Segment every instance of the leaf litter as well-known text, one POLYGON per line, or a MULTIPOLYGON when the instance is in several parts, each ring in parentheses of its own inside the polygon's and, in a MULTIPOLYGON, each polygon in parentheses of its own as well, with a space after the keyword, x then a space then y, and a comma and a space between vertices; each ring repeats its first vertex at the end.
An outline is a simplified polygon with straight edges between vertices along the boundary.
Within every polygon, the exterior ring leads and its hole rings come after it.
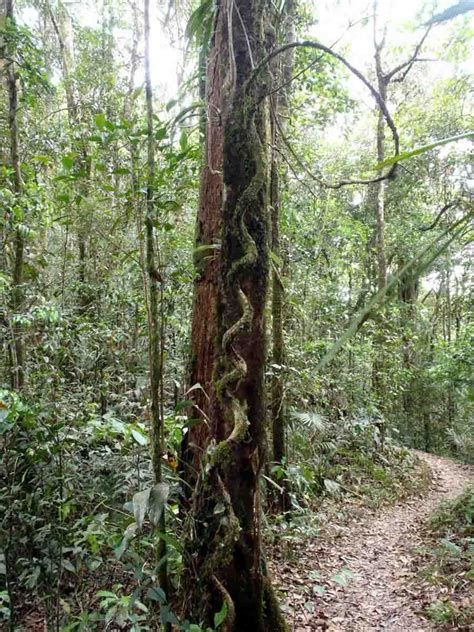
POLYGON ((422 543, 422 530, 424 525, 442 502, 456 498, 472 479, 472 469, 449 459, 419 452, 418 456, 425 462, 432 472, 431 484, 424 494, 375 511, 356 503, 343 519, 343 523, 324 529, 320 535, 293 543, 291 559, 287 559, 279 547, 273 547, 270 563, 276 584, 281 590, 284 611, 292 632, 309 632, 323 630, 330 632, 348 631, 361 632, 372 630, 400 632, 433 630, 433 626, 423 615, 423 592, 417 573, 417 549, 422 543))

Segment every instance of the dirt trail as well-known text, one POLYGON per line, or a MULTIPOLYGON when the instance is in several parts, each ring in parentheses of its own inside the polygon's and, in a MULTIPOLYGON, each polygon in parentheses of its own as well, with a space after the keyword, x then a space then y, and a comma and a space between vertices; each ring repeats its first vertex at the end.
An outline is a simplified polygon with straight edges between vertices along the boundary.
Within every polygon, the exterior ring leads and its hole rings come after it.
POLYGON ((410 582, 416 570, 411 550, 421 543, 420 528, 442 501, 452 499, 459 495, 472 478, 472 470, 450 460, 419 452, 433 472, 433 482, 425 496, 406 501, 376 513, 365 512, 360 518, 351 521, 340 537, 334 538, 329 542, 323 538, 317 538, 306 544, 297 561, 275 569, 281 586, 290 587, 287 593, 287 616, 294 632, 307 632, 315 630, 358 632, 374 630, 397 632, 414 632, 434 629, 422 615, 410 582), (334 580, 335 573, 340 579, 342 569, 349 569, 354 576, 348 578, 345 586, 340 586, 334 580), (322 585, 326 588, 324 596, 318 596, 322 585))

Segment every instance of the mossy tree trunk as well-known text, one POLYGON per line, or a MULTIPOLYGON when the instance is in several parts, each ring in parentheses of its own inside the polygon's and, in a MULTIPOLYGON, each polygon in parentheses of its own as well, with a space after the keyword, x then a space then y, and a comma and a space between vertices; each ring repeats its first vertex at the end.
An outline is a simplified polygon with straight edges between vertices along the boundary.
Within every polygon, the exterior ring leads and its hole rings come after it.
MULTIPOLYGON (((265 4, 262 0, 226 0, 217 7, 216 24, 221 26, 219 46, 225 52, 226 63, 215 70, 222 73, 223 109, 219 112, 223 137, 223 197, 221 205, 222 243, 219 265, 213 388, 217 405, 212 411, 210 429, 212 436, 194 493, 186 544, 186 609, 190 618, 211 625, 213 614, 225 605, 227 612, 224 629, 237 631, 274 632, 285 628, 266 570, 261 544, 259 481, 264 458, 265 414, 264 375, 266 351, 265 305, 268 287, 269 268, 270 221, 268 207, 268 114, 264 96, 269 89, 263 74, 258 81, 249 81, 253 70, 265 52, 264 26, 265 4)), ((216 51, 216 38, 211 50, 211 60, 216 51)))

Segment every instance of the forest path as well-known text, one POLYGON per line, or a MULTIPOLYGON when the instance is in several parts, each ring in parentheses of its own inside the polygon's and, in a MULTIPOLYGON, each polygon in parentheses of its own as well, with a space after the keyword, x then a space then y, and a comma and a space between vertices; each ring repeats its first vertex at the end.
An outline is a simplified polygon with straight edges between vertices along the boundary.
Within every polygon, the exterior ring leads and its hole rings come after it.
POLYGON ((305 543, 303 549, 297 550, 298 560, 274 566, 279 585, 287 594, 285 610, 291 629, 297 632, 307 632, 317 630, 356 632, 375 630, 398 632, 411 632, 434 629, 420 613, 421 606, 413 589, 416 562, 411 551, 421 543, 421 527, 435 511, 442 501, 455 499, 472 479, 472 470, 448 459, 419 452, 420 456, 432 470, 432 482, 426 494, 374 512, 362 511, 358 516, 355 508, 352 520, 329 538, 316 538, 305 543))

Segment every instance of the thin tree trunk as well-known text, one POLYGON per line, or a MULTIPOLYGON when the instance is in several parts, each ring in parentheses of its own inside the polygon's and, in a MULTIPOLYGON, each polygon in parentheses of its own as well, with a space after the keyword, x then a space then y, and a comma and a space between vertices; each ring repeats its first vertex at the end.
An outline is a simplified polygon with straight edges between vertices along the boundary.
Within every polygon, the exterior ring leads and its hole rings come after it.
MULTIPOLYGON (((162 381, 162 339, 160 322, 159 301, 160 286, 163 282, 157 267, 154 237, 155 203, 155 176, 156 170, 153 109, 153 98, 150 65, 150 29, 149 0, 144 1, 145 65, 145 85, 147 124, 147 172, 145 228, 146 240, 146 263, 148 278, 148 294, 149 316, 148 329, 151 408, 152 465, 156 484, 162 482, 163 430, 163 421, 161 413, 160 392, 162 381)), ((160 538, 158 548, 158 559, 160 564, 159 577, 160 585, 168 596, 167 564, 165 560, 166 552, 166 542, 160 538)), ((165 513, 163 510, 158 527, 161 532, 165 532, 165 513)))
MULTIPOLYGON (((61 55, 61 61, 66 98, 69 127, 72 133, 78 128, 80 121, 80 100, 74 77, 76 65, 73 24, 67 9, 61 1, 58 5, 57 15, 55 15, 50 5, 47 5, 52 24, 57 36, 61 55)), ((77 230, 79 297, 79 310, 83 315, 87 312, 90 302, 90 294, 87 290, 87 230, 82 219, 81 203, 87 194, 87 182, 90 176, 90 162, 88 158, 86 145, 82 141, 79 151, 79 156, 75 160, 75 171, 84 171, 86 175, 76 183, 75 199, 77 207, 77 214, 78 226, 77 230)))
MULTIPOLYGON (((373 200, 375 215, 375 235, 377 270, 377 290, 383 289, 387 282, 387 264, 385 248, 385 191, 386 185, 384 180, 372 185, 371 196, 373 200)), ((386 410, 384 381, 385 373, 385 343, 386 337, 384 332, 386 317, 386 310, 383 310, 377 320, 377 333, 374 340, 375 348, 375 355, 372 372, 373 378, 373 387, 376 403, 381 414, 386 410)), ((385 31, 380 41, 378 41, 377 26, 377 0, 375 0, 373 9, 375 62, 378 90, 381 97, 386 102, 388 82, 382 68, 381 54, 385 44, 385 31)), ((385 135, 385 121, 383 113, 379 108, 377 115, 376 145, 377 155, 377 162, 381 163, 385 157, 384 145, 385 135)))
MULTIPOLYGON (((272 251, 274 255, 272 278, 272 351, 273 375, 271 383, 271 417, 273 444, 273 461, 278 464, 283 465, 287 455, 285 432, 284 392, 283 366, 285 362, 285 354, 283 332, 283 288, 281 276, 281 267, 278 262, 281 255, 279 229, 279 189, 278 166, 276 160, 272 160, 270 183, 270 202, 272 227, 272 251)), ((288 496, 285 483, 283 480, 283 492, 277 496, 276 500, 280 512, 289 509, 288 496)))
MULTIPOLYGON (((415 395, 416 385, 416 368, 419 363, 416 352, 416 347, 414 340, 417 328, 417 313, 416 304, 418 296, 419 284, 418 279, 409 274, 407 274, 400 279, 399 296, 401 303, 401 320, 400 324, 402 343, 402 363, 404 370, 408 376, 402 396, 402 407, 405 414, 405 433, 408 438, 413 421, 419 411, 416 410, 417 400, 415 395)), ((402 259, 400 263, 400 268, 404 267, 405 263, 402 259)))
MULTIPOLYGON (((10 302, 10 307, 14 320, 11 330, 12 336, 9 352, 12 388, 19 391, 24 388, 25 380, 23 328, 18 321, 19 314, 22 308, 24 299, 23 280, 23 271, 25 244, 21 227, 17 227, 14 232, 12 283, 10 302)), ((13 174, 12 181, 12 186, 15 197, 19 201, 23 193, 23 185, 20 158, 20 147, 17 116, 18 110, 18 98, 17 79, 13 60, 15 55, 14 47, 6 42, 4 48, 3 58, 7 60, 5 64, 8 99, 8 126, 10 138, 10 162, 13 174)), ((5 0, 4 9, 5 20, 14 25, 13 0, 5 0)))
MULTIPOLYGON (((280 233, 280 196, 281 192, 279 154, 277 150, 280 143, 280 129, 285 126, 285 118, 288 108, 288 87, 282 87, 272 102, 271 115, 272 145, 270 175, 271 246, 274 257, 272 264, 272 358, 273 364, 281 368, 274 368, 271 386, 271 420, 273 443, 273 461, 281 466, 285 461, 287 456, 284 396, 284 374, 285 354, 283 328, 284 292, 282 277, 280 233)), ((293 68, 293 52, 291 48, 286 54, 277 59, 273 79, 275 86, 285 86, 290 82, 293 68)), ((284 35, 284 43, 292 43, 295 39, 294 19, 295 5, 291 0, 286 6, 281 30, 284 35)), ((290 507, 288 482, 286 478, 279 482, 283 490, 276 498, 279 511, 288 511, 290 507)))

